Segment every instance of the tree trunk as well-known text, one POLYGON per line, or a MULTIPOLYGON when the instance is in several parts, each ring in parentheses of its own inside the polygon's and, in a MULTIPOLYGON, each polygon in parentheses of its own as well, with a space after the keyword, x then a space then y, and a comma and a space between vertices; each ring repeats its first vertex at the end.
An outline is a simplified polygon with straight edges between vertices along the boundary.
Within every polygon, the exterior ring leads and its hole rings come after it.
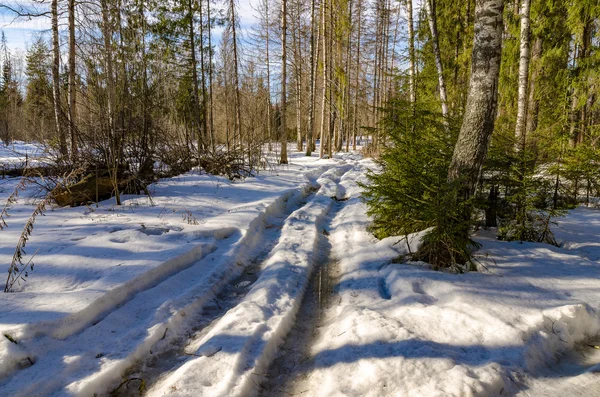
POLYGON ((230 0, 230 12, 233 50, 234 64, 234 77, 235 99, 235 128, 234 135, 236 135, 239 140, 240 148, 243 152, 243 145, 241 113, 241 104, 239 84, 239 71, 238 52, 236 30, 236 23, 235 2, 234 0, 230 0))
POLYGON ((530 53, 530 0, 523 0, 521 8, 521 24, 520 47, 519 77, 518 82, 518 106, 515 133, 517 150, 524 150, 527 138, 526 133, 527 107, 528 98, 527 94, 529 73, 530 53))
POLYGON ((540 68, 538 64, 541 58, 542 52, 542 37, 537 37, 534 42, 531 57, 531 66, 532 70, 529 85, 529 93, 526 130, 526 136, 530 137, 535 132, 537 128, 539 108, 539 101, 536 97, 535 92, 536 83, 538 78, 540 68))
POLYGON ((269 150, 272 150, 271 143, 273 139, 271 128, 272 124, 272 117, 271 113, 272 109, 271 94, 270 59, 269 50, 270 46, 269 29, 269 0, 265 0, 266 26, 265 32, 266 34, 266 39, 265 43, 266 47, 266 61, 267 83, 267 120, 268 118, 267 127, 267 135, 269 142, 269 150))
POLYGON ((413 9, 412 0, 406 0, 408 30, 409 67, 409 96, 411 104, 415 104, 416 100, 415 73, 415 53, 414 40, 413 13, 413 9))
POLYGON ((349 0, 349 8, 347 22, 347 26, 349 26, 347 41, 345 67, 344 65, 346 78, 345 77, 344 105, 344 135, 346 140, 345 151, 349 152, 350 139, 351 135, 350 120, 350 83, 348 82, 350 78, 351 62, 352 38, 353 26, 352 22, 354 2, 353 0, 349 0))
POLYGON ((286 114, 287 110, 286 105, 286 81, 287 77, 286 73, 287 65, 287 61, 286 57, 287 53, 286 45, 287 31, 287 0, 282 0, 281 23, 281 46, 282 51, 281 60, 281 114, 280 118, 281 122, 280 126, 281 130, 280 132, 281 144, 281 153, 280 164, 288 164, 287 149, 287 140, 286 131, 287 133, 286 114))
POLYGON ((326 20, 327 12, 327 2, 322 0, 322 15, 321 20, 322 26, 321 30, 322 38, 323 56, 322 60, 323 66, 322 98, 321 116, 320 137, 320 158, 324 158, 325 144, 324 140, 325 138, 325 128, 327 96, 328 80, 328 57, 326 20))
POLYGON ((373 79, 373 95, 372 118, 372 125, 373 129, 372 138, 372 143, 373 147, 377 147, 377 134, 374 132, 378 122, 378 102, 380 73, 380 65, 382 62, 380 52, 380 48, 382 44, 382 15, 383 11, 381 5, 381 0, 376 0, 376 7, 375 16, 376 18, 375 35, 374 74, 373 79))
POLYGON ((333 6, 333 1, 330 1, 329 10, 329 21, 328 44, 328 59, 329 65, 328 72, 329 110, 329 125, 327 141, 327 151, 329 159, 333 157, 333 138, 337 113, 335 112, 334 103, 334 84, 333 75, 336 65, 334 64, 333 49, 333 35, 334 29, 333 6))
POLYGON ((447 97, 445 81, 443 73, 443 66, 441 60, 441 55, 439 45, 439 38, 437 28, 437 18, 435 12, 435 0, 425 0, 424 5, 426 9, 432 40, 433 49, 438 78, 439 91, 442 111, 442 114, 445 120, 448 115, 447 97))
POLYGON ((306 137, 306 156, 311 156, 312 152, 312 146, 314 131, 314 118, 315 102, 314 104, 315 96, 316 84, 315 39, 314 35, 315 25, 315 0, 311 0, 311 19, 310 26, 311 30, 310 35, 310 78, 309 119, 306 137))
POLYGON ((54 108, 55 124, 59 142, 59 148, 60 154, 63 159, 66 159, 68 155, 67 143, 65 133, 62 127, 62 118, 60 88, 60 55, 58 23, 58 0, 52 0, 51 7, 52 40, 53 58, 52 69, 53 91, 53 104, 54 108))
POLYGON ((109 8, 106 0, 101 0, 102 26, 105 56, 106 72, 107 77, 106 80, 108 120, 108 142, 109 146, 108 157, 108 166, 115 193, 116 204, 121 205, 118 180, 118 173, 120 146, 116 132, 115 116, 114 115, 116 108, 116 88, 114 78, 112 49, 112 45, 111 41, 112 31, 110 27, 109 8))
POLYGON ((353 150, 356 150, 357 146, 358 113, 359 88, 360 80, 361 66, 360 62, 361 46, 362 10, 362 0, 358 0, 358 5, 357 38, 356 63, 355 90, 354 100, 353 119, 352 135, 353 145, 353 150))
POLYGON ((470 199, 476 191, 480 176, 482 167, 486 157, 491 135, 493 131, 497 108, 499 69, 501 60, 504 0, 478 0, 476 4, 474 38, 472 58, 472 68, 466 110, 449 169, 448 179, 451 183, 459 179, 462 187, 457 198, 459 202, 470 199))
POLYGON ((301 13, 300 6, 300 2, 297 2, 297 7, 296 24, 293 31, 294 59, 295 81, 295 92, 296 114, 297 144, 297 151, 300 152, 303 150, 302 109, 302 66, 301 37, 301 24, 300 19, 301 13))
POLYGON ((193 96, 192 101, 192 112, 195 124, 195 130, 197 138, 197 149, 200 153, 204 144, 201 129, 202 124, 200 107, 199 96, 199 91, 198 87, 199 83, 197 73, 196 43, 195 38, 194 15, 192 0, 188 0, 188 16, 189 20, 188 29, 191 61, 192 83, 193 84, 192 91, 193 96))
POLYGON ((201 75, 200 80, 202 88, 202 99, 201 103, 202 109, 202 138, 203 142, 202 149, 205 150, 209 147, 208 144, 208 119, 207 102, 206 77, 204 54, 204 30, 203 15, 202 0, 197 0, 199 11, 200 20, 199 29, 200 37, 199 35, 200 47, 200 63, 201 75))
POLYGON ((210 4, 211 0, 207 0, 208 39, 209 55, 208 73, 209 81, 209 106, 210 114, 209 112, 210 124, 210 137, 211 147, 214 152, 215 148, 215 137, 214 124, 213 113, 214 109, 213 102, 213 68, 212 53, 213 55, 212 46, 212 22, 211 18, 210 4))
POLYGON ((74 164, 77 160, 78 144, 75 124, 76 110, 76 83, 75 79, 76 75, 76 66, 75 23, 75 0, 69 0, 68 14, 69 46, 69 65, 68 88, 68 101, 69 105, 68 110, 68 119, 69 134, 71 141, 71 160, 74 164))

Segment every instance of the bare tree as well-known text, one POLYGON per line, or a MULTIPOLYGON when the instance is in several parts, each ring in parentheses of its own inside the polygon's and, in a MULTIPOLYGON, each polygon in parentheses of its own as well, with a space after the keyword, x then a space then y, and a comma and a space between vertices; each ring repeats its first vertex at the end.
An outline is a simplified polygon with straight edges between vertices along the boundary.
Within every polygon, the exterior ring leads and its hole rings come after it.
POLYGON ((356 62, 355 79, 353 111, 352 142, 353 140, 353 150, 356 150, 358 123, 358 114, 359 106, 358 108, 360 87, 361 65, 361 44, 362 38, 361 34, 362 24, 362 17, 363 13, 362 9, 363 5, 363 0, 358 0, 357 15, 357 27, 356 50, 356 62))
POLYGON ((301 1, 297 0, 295 14, 292 18, 296 20, 296 22, 293 26, 292 34, 293 36, 293 56, 295 91, 296 119, 297 145, 297 150, 302 152, 303 148, 302 108, 303 110, 302 93, 303 74, 302 71, 303 64, 301 42, 302 27, 301 22, 302 18, 301 1))
POLYGON ((239 140, 240 148, 243 148, 242 126, 241 113, 241 105, 239 81, 239 62, 238 45, 236 31, 237 20, 236 15, 235 0, 230 0, 229 4, 230 28, 232 36, 233 64, 235 99, 235 129, 234 134, 239 140))
POLYGON ((327 21, 327 1, 322 1, 321 7, 322 9, 321 22, 322 26, 321 30, 323 51, 322 66, 322 93, 320 139, 320 152, 319 154, 320 158, 324 158, 325 144, 325 126, 327 113, 326 112, 328 85, 328 53, 327 26, 326 19, 327 21))
POLYGON ((116 89, 114 75, 112 47, 112 30, 109 12, 108 0, 101 0, 102 30, 104 45, 104 53, 106 72, 107 103, 108 119, 108 143, 109 147, 107 161, 110 175, 114 190, 117 205, 121 205, 120 195, 118 185, 118 171, 120 147, 119 140, 116 133, 116 123, 115 119, 116 101, 116 89))
POLYGON ((68 62, 69 66, 68 87, 68 122, 69 134, 71 141, 71 159, 74 164, 76 162, 78 155, 78 146, 75 122, 76 114, 76 91, 77 93, 75 77, 76 79, 76 53, 75 30, 75 0, 69 0, 68 9, 69 50, 69 58, 68 62))
POLYGON ((198 87, 199 83, 197 72, 196 38, 194 20, 194 10, 192 0, 188 0, 187 4, 188 22, 188 30, 191 62, 192 84, 193 84, 192 91, 193 96, 192 99, 192 109, 195 125, 195 132, 197 133, 198 149, 201 152, 204 141, 201 131, 202 121, 199 97, 199 91, 198 87))
POLYGON ((287 74, 286 76, 287 68, 287 50, 286 48, 287 42, 286 38, 287 34, 287 0, 282 0, 281 5, 281 62, 281 117, 280 115, 281 122, 280 127, 281 151, 280 164, 288 164, 287 149, 287 138, 286 134, 287 130, 286 119, 286 114, 287 110, 286 105, 286 84, 287 74))
POLYGON ((208 42, 209 60, 208 67, 209 107, 209 115, 210 139, 211 145, 213 152, 215 149, 215 141, 214 120, 213 87, 213 60, 212 37, 212 23, 211 10, 210 6, 211 0, 207 0, 207 15, 208 27, 207 25, 208 33, 208 42))
POLYGON ((317 66, 315 54, 315 44, 318 45, 318 38, 316 44, 315 41, 315 0, 311 0, 311 11, 310 34, 310 76, 309 119, 307 128, 306 141, 307 146, 306 149, 306 156, 311 156, 313 147, 314 127, 315 99, 316 83, 316 68, 317 66))
POLYGON ((62 114, 60 88, 60 49, 58 23, 58 0, 52 0, 51 5, 52 44, 53 59, 52 62, 53 100, 55 123, 57 133, 59 140, 59 150, 62 157, 66 159, 68 155, 67 144, 65 133, 62 127, 62 114))

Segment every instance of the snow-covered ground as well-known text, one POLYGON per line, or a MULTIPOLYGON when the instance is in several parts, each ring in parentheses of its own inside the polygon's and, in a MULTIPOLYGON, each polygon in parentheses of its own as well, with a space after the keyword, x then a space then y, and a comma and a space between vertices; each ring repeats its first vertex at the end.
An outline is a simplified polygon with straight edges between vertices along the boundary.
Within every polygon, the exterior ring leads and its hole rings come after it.
MULTIPOLYGON (((400 264, 396 258, 419 246, 418 234, 407 241, 394 238, 378 241, 367 230, 369 222, 357 182, 365 182, 365 170, 375 164, 355 154, 340 154, 330 161, 291 153, 291 165, 239 182, 193 172, 151 185, 152 199, 127 195, 121 208, 108 201, 89 207, 50 209, 38 219, 27 249, 28 257, 36 251, 34 271, 12 292, 0 296, 0 396, 138 395, 140 389, 148 396, 243 396, 256 395, 351 396, 435 396, 554 395, 554 388, 565 395, 600 395, 600 386, 592 367, 600 361, 595 338, 600 332, 600 210, 580 208, 561 219, 555 233, 562 247, 500 242, 489 232, 479 232, 481 272, 458 275, 432 271, 420 263, 400 264)), ((0 261, 8 268, 19 235, 34 206, 26 191, 9 211, 8 228, 0 232, 0 261)), ((18 179, 7 179, 0 182, 0 199, 6 200, 18 179)))
POLYGON ((44 147, 38 144, 19 141, 14 141, 7 145, 0 143, 0 168, 7 169, 35 165, 39 165, 42 157, 46 154, 44 147))

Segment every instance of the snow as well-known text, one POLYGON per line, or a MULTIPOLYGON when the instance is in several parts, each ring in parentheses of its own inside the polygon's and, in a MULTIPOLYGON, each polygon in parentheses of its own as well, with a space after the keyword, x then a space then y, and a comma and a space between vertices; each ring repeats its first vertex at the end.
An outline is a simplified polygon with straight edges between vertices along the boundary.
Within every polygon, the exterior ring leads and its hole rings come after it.
MULTIPOLYGON (((600 339, 600 209, 578 208, 559 220, 554 230, 561 246, 496 241, 493 231, 478 231, 480 271, 460 275, 433 271, 424 263, 401 263, 400 257, 418 248, 421 234, 377 240, 368 232, 369 221, 358 182, 366 182, 365 172, 376 164, 354 153, 338 154, 330 161, 291 152, 291 164, 237 183, 195 171, 151 185, 152 200, 141 196, 124 196, 120 208, 110 200, 86 208, 51 208, 37 219, 26 257, 37 251, 34 271, 11 293, 0 295, 0 334, 0 373, 1 396, 104 396, 126 379, 144 378, 147 396, 236 396, 297 394, 312 396, 442 396, 547 395, 553 389, 567 395, 592 395, 600 386, 594 375, 600 363, 600 349, 594 349, 600 339), (310 310, 300 310, 304 298, 314 291, 316 270, 331 265, 332 296, 310 310), (298 334, 299 320, 315 325, 312 334, 296 342, 285 337, 298 334), (294 363, 281 379, 270 365, 287 361, 294 363)), ((35 186, 29 186, 9 211, 8 228, 0 232, 0 263, 10 263, 18 236, 33 210, 35 186)), ((5 200, 19 181, 18 177, 0 180, 0 200, 5 200)))
POLYGON ((34 143, 30 143, 19 141, 14 141, 7 145, 0 143, 0 167, 3 169, 15 168, 22 167, 26 165, 39 165, 44 160, 41 158, 45 156, 45 150, 41 145, 34 143))
MULTIPOLYGON (((555 364, 564 354, 582 346, 600 332, 600 277, 598 234, 600 230, 600 211, 583 208, 573 211, 557 227, 557 239, 567 242, 560 248, 540 244, 497 241, 490 232, 480 232, 476 238, 483 246, 477 255, 484 266, 481 272, 459 275, 433 271, 419 263, 405 264, 394 263, 397 257, 408 252, 406 242, 397 238, 378 241, 365 230, 368 220, 361 202, 353 197, 334 220, 331 235, 334 256, 339 262, 340 279, 335 291, 339 296, 338 302, 328 309, 310 353, 310 362, 298 369, 299 376, 280 390, 290 394, 304 392, 309 395, 346 396, 483 396, 504 395, 528 388, 527 395, 536 395, 545 369, 555 364)), ((409 238, 413 251, 418 244, 418 234, 409 238)), ((599 381, 587 380, 599 390, 599 381)))
POLYGON ((321 250, 323 219, 332 206, 332 197, 337 197, 340 192, 338 181, 351 167, 346 166, 328 170, 317 179, 319 190, 305 205, 291 214, 284 223, 280 239, 262 268, 261 274, 254 286, 242 301, 219 320, 210 333, 197 342, 197 347, 192 345, 198 357, 186 363, 148 395, 160 396, 170 392, 175 384, 176 395, 235 396, 246 396, 254 392, 256 374, 264 373, 286 334, 290 329, 308 283, 310 275, 321 250))

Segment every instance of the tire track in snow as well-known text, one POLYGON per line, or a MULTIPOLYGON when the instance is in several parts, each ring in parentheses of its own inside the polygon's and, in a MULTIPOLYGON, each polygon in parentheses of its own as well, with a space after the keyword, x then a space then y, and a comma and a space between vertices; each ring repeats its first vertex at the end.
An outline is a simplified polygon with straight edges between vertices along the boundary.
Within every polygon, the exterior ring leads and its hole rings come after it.
MULTIPOLYGON (((290 213, 285 213, 267 223, 266 229, 272 230, 264 238, 260 254, 251 260, 249 265, 245 267, 241 274, 221 289, 221 291, 189 322, 193 324, 186 334, 173 340, 160 344, 165 345, 162 349, 158 346, 159 353, 150 355, 127 370, 123 379, 134 379, 132 385, 137 386, 143 382, 145 388, 150 388, 158 381, 161 376, 175 369, 182 364, 182 360, 194 354, 188 352, 190 344, 198 341, 208 333, 227 312, 241 302, 258 279, 262 264, 267 258, 279 241, 281 236, 283 225, 290 213)), ((132 386, 111 392, 111 397, 139 396, 138 388, 132 386)), ((303 207, 314 195, 314 188, 309 196, 304 198, 296 207, 303 207)))
MULTIPOLYGON (((310 367, 312 363, 310 349, 318 335, 318 329, 322 326, 324 321, 323 315, 328 308, 336 303, 336 293, 335 288, 339 279, 339 265, 336 259, 331 256, 332 246, 329 236, 331 232, 332 223, 338 213, 344 208, 349 197, 345 185, 339 180, 336 191, 334 209, 328 215, 324 233, 327 238, 322 246, 325 254, 311 278, 308 289, 303 299, 295 322, 279 351, 277 357, 273 360, 260 385, 259 397, 279 397, 294 395, 290 390, 302 394, 304 390, 295 390, 294 385, 298 376, 302 376, 304 370, 310 367)), ((343 177, 351 177, 350 173, 345 173, 343 177)))
POLYGON ((219 242, 213 242, 214 249, 202 259, 173 274, 167 274, 165 279, 146 289, 129 291, 126 302, 122 299, 100 320, 93 324, 77 325, 81 329, 61 340, 45 336, 20 341, 20 348, 25 348, 35 363, 31 366, 21 370, 0 383, 2 395, 20 396, 77 395, 92 395, 111 388, 119 379, 122 373, 134 363, 149 354, 158 342, 175 340, 180 337, 179 333, 186 328, 188 314, 196 313, 209 303, 218 291, 241 273, 245 266, 262 252, 263 237, 273 217, 286 216, 301 205, 301 200, 312 192, 310 186, 306 185, 301 188, 288 191, 268 206, 250 223, 248 231, 236 241, 231 241, 239 232, 219 242))
MULTIPOLYGON (((338 264, 335 258, 331 258, 331 244, 328 237, 322 246, 325 251, 325 257, 311 277, 308 288, 303 299, 294 324, 275 358, 269 367, 260 386, 260 397, 288 396, 287 391, 297 374, 302 372, 303 367, 311 365, 310 348, 323 322, 322 315, 328 306, 335 303, 335 287, 338 276, 338 264)), ((334 216, 343 206, 343 202, 337 202, 333 214, 328 217, 328 224, 325 228, 325 236, 329 235, 331 222, 334 216)))
MULTIPOLYGON (((183 357, 175 369, 171 370, 150 389, 149 396, 176 395, 205 396, 247 396, 256 394, 261 381, 285 336, 292 327, 315 265, 323 255, 319 255, 324 240, 322 227, 333 206, 334 199, 340 191, 339 180, 354 166, 346 165, 326 171, 318 180, 320 187, 316 195, 305 205, 293 213, 285 220, 280 238, 269 256, 260 267, 260 273, 256 281, 248 285, 249 289, 236 305, 216 320, 187 345, 186 351, 194 356, 183 357)), ((227 309, 221 308, 220 313, 227 309)))

